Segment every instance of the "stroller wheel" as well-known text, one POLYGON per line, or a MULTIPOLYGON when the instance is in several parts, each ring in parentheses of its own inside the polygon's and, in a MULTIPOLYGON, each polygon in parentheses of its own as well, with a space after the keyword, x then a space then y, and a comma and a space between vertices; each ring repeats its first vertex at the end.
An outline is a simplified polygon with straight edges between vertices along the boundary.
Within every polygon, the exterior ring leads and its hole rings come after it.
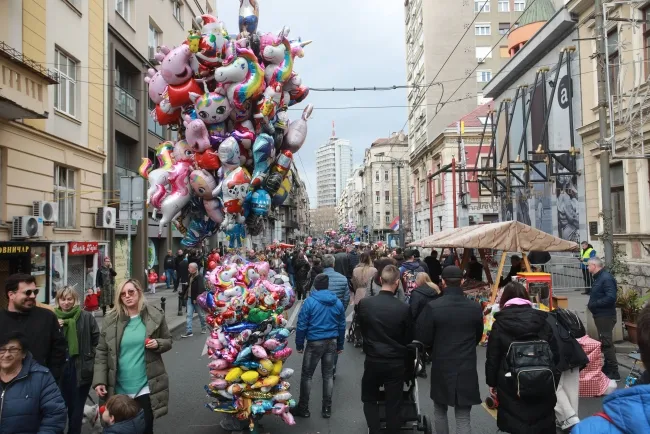
POLYGON ((433 434, 433 429, 431 420, 426 416, 423 416, 423 423, 424 433, 427 434, 433 434))
POLYGON ((490 396, 489 396, 485 398, 485 403, 488 408, 492 410, 497 408, 497 405, 494 399, 490 396))

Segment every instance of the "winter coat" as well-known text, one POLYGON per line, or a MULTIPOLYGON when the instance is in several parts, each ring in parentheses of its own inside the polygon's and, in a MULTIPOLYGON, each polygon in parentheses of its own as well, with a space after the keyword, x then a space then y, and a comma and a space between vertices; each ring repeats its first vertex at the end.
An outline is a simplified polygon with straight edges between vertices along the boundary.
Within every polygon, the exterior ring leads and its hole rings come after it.
MULTIPOLYGON (((337 297, 343 304, 344 310, 348 306, 350 298, 349 287, 348 282, 346 277, 339 273, 335 271, 332 267, 328 267, 323 270, 323 274, 327 275, 329 279, 329 290, 335 293, 337 297)), ((314 289, 312 285, 312 290, 314 289)))
MULTIPOLYGON (((506 381, 505 375, 507 371, 506 356, 510 346, 514 341, 543 340, 548 342, 553 353, 555 365, 559 363, 558 348, 551 327, 547 321, 547 313, 528 306, 515 305, 506 307, 494 315, 495 319, 488 342, 485 370, 486 376, 486 383, 491 387, 496 387, 499 404, 497 416, 497 425, 500 430, 510 433, 519 434, 546 434, 555 432, 555 416, 554 409, 556 402, 555 394, 549 396, 544 399, 540 398, 534 402, 520 400, 506 381)), ((559 380, 559 371, 556 375, 556 384, 559 380)))
POLYGON ((360 258, 357 252, 353 250, 349 253, 348 254, 348 264, 350 268, 350 270, 354 271, 354 270, 358 265, 360 261, 360 258))
MULTIPOLYGON (((172 338, 165 320, 164 313, 156 307, 145 304, 140 316, 146 327, 146 337, 158 340, 159 347, 154 350, 147 349, 145 353, 146 370, 150 392, 151 405, 155 418, 162 417, 168 413, 169 381, 161 355, 172 348, 172 338)), ((112 314, 104 319, 94 367, 93 388, 100 384, 106 385, 109 397, 115 394, 120 343, 126 326, 129 320, 129 316, 119 313, 117 308, 112 314)))
POLYGON ((84 385, 91 384, 93 379, 94 363, 96 352, 96 348, 99 342, 100 331, 97 323, 93 315, 83 310, 77 322, 77 332, 79 347, 79 355, 75 357, 75 363, 77 378, 77 385, 84 385))
POLYGON ((299 313, 296 331, 296 349, 301 351, 304 347, 305 338, 308 342, 314 341, 337 338, 337 350, 343 350, 345 335, 346 323, 345 310, 341 302, 332 291, 326 290, 313 290, 310 296, 305 301, 299 313))
POLYGON ((592 284, 589 301, 587 307, 592 313, 594 318, 601 317, 616 317, 617 283, 615 279, 608 271, 602 269, 593 276, 594 280, 592 284))
POLYGON ((174 270, 176 265, 175 261, 174 256, 170 255, 166 255, 164 259, 164 268, 165 270, 169 269, 174 270))
POLYGON ((440 278, 442 271, 442 266, 437 258, 436 260, 431 256, 427 256, 424 260, 428 267, 429 271, 429 275, 433 283, 440 284, 440 278))
POLYGON ((115 287, 115 278, 117 274, 113 268, 109 268, 105 266, 99 268, 96 274, 96 286, 101 290, 100 295, 100 306, 104 307, 114 305, 115 287))
MULTIPOLYGON (((381 285, 377 284, 374 277, 369 281, 366 291, 365 298, 377 295, 381 290, 381 285)), ((405 298, 404 287, 401 279, 400 279, 397 290, 395 294, 396 298, 401 301, 405 303, 405 298)))
POLYGON ((451 406, 470 406, 482 403, 479 389, 476 348, 481 339, 483 331, 483 315, 479 304, 466 298, 461 288, 445 288, 443 296, 428 303, 418 318, 415 339, 432 348, 430 353, 432 360, 430 397, 434 402, 451 406))
POLYGON ((650 399, 650 385, 643 385, 630 388, 620 389, 603 398, 603 412, 611 418, 612 422, 607 421, 604 417, 594 416, 585 419, 573 428, 571 434, 629 434, 646 433, 650 432, 650 406, 647 404, 650 399))
POLYGON ((178 284, 178 291, 181 292, 185 290, 185 286, 189 280, 189 263, 187 259, 183 258, 181 261, 177 262, 176 267, 176 276, 178 284))
POLYGON ((184 300, 191 298, 192 302, 195 302, 197 300, 198 296, 205 292, 205 284, 203 275, 198 272, 195 276, 190 275, 188 280, 189 290, 183 293, 184 300))
POLYGON ((296 255, 293 260, 294 275, 296 282, 296 286, 300 288, 301 290, 304 289, 309 279, 310 266, 308 262, 303 255, 296 255))
POLYGON ((143 434, 145 431, 145 425, 144 410, 140 410, 138 414, 132 419, 122 421, 114 424, 114 425, 104 428, 103 434, 143 434))
POLYGON ((370 280, 374 277, 377 272, 376 267, 360 264, 355 267, 353 271, 352 284, 352 288, 354 292, 354 299, 353 301, 354 305, 357 305, 361 299, 365 298, 366 294, 366 289, 368 286, 370 280))
POLYGON ((339 252, 334 254, 335 262, 334 266, 334 270, 347 278, 351 278, 352 272, 349 261, 348 254, 344 252, 339 252))
POLYGON ((315 277, 319 274, 323 273, 324 269, 321 265, 317 265, 319 266, 313 266, 310 271, 309 274, 309 281, 307 287, 308 288, 312 288, 313 286, 315 277))
POLYGON ((62 434, 65 428, 68 417, 66 405, 59 389, 49 370, 39 364, 32 358, 30 353, 23 361, 22 368, 18 375, 4 388, 0 384, 0 392, 3 396, 0 400, 0 434, 62 434))
POLYGON ((590 362, 586 354, 579 342, 571 336, 569 332, 562 324, 558 322, 557 318, 554 314, 550 313, 547 318, 548 323, 551 327, 556 341, 558 345, 559 357, 559 362, 556 367, 559 372, 563 372, 575 368, 583 369, 590 362))
POLYGON ((441 292, 437 292, 427 284, 418 287, 412 291, 410 300, 409 302, 411 314, 414 322, 427 305, 430 302, 436 299, 442 295, 441 292))

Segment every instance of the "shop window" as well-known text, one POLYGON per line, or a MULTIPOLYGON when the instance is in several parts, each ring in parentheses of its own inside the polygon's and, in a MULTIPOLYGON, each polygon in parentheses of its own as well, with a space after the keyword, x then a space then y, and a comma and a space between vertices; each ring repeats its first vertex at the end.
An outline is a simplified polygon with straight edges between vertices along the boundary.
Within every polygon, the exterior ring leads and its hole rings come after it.
POLYGON ((47 278, 46 274, 47 264, 47 255, 45 246, 31 246, 31 275, 36 279, 36 287, 40 290, 36 300, 44 304, 47 300, 47 278))
POLYGON ((626 233, 626 217, 625 198, 623 163, 618 163, 611 166, 610 172, 611 184, 611 195, 612 217, 612 229, 614 234, 626 233))
POLYGON ((72 229, 76 228, 76 197, 75 174, 75 170, 59 166, 55 166, 54 181, 54 197, 59 206, 59 212, 58 221, 55 225, 59 228, 63 228, 72 229))

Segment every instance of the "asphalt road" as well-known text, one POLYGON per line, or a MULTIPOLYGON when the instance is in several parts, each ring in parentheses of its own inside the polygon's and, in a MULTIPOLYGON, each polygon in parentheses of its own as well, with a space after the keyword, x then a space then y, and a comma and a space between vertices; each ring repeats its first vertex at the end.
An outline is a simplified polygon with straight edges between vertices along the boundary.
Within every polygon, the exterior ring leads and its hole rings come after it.
MULTIPOLYGON (((169 414, 163 418, 155 421, 154 429, 157 434, 173 434, 188 432, 199 434, 228 433, 219 426, 222 415, 210 412, 204 405, 209 401, 202 387, 209 381, 207 365, 209 361, 207 356, 201 356, 205 341, 205 335, 196 334, 193 338, 180 339, 181 328, 174 335, 174 348, 163 356, 170 379, 170 391, 169 414)), ((359 350, 348 344, 339 358, 333 398, 332 419, 324 419, 320 416, 322 384, 318 368, 313 381, 310 408, 312 415, 309 419, 296 418, 297 424, 289 427, 278 417, 273 415, 265 416, 262 422, 264 429, 260 432, 296 434, 336 433, 355 434, 367 433, 360 397, 360 386, 363 369, 364 354, 359 350)), ((496 420, 482 406, 474 406, 471 414, 472 434, 497 434, 496 420)), ((433 414, 433 405, 429 397, 430 379, 418 379, 421 412, 431 418, 433 414)), ((294 353, 288 360, 285 366, 295 369, 295 374, 290 380, 294 397, 298 400, 302 355, 294 353)), ((593 414, 601 409, 601 398, 580 400, 579 416, 583 418, 593 414)), ((479 346, 477 367, 480 379, 484 378, 485 348, 479 346)), ((455 423, 451 408, 449 417, 451 432, 455 432, 455 423)), ((487 386, 481 383, 481 396, 488 396, 487 386)), ((296 320, 294 313, 299 306, 295 306, 288 314, 296 320)), ((621 375, 627 375, 627 371, 622 367, 621 375)), ((293 335, 290 344, 295 349, 293 335)), ((196 323, 195 330, 201 330, 196 323)))

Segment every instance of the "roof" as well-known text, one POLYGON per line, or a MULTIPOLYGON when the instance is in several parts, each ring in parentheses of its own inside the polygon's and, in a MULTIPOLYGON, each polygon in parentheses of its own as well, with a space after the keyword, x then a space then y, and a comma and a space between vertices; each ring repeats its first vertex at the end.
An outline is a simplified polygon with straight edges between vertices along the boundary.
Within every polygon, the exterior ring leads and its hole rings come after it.
POLYGON ((509 252, 519 252, 542 251, 547 252, 570 251, 578 251, 578 243, 564 240, 517 221, 502 222, 482 225, 477 225, 445 230, 413 242, 409 246, 425 248, 483 248, 494 249, 509 252))
POLYGON ((455 121, 447 126, 450 128, 454 128, 458 126, 458 121, 464 121, 465 127, 475 127, 479 128, 484 126, 483 122, 479 119, 487 116, 490 111, 493 107, 493 101, 479 106, 469 113, 464 116, 459 120, 455 121))
POLYGON ((551 0, 534 0, 529 6, 527 10, 523 13, 517 21, 517 24, 521 27, 536 22, 549 21, 554 16, 556 11, 551 0))

